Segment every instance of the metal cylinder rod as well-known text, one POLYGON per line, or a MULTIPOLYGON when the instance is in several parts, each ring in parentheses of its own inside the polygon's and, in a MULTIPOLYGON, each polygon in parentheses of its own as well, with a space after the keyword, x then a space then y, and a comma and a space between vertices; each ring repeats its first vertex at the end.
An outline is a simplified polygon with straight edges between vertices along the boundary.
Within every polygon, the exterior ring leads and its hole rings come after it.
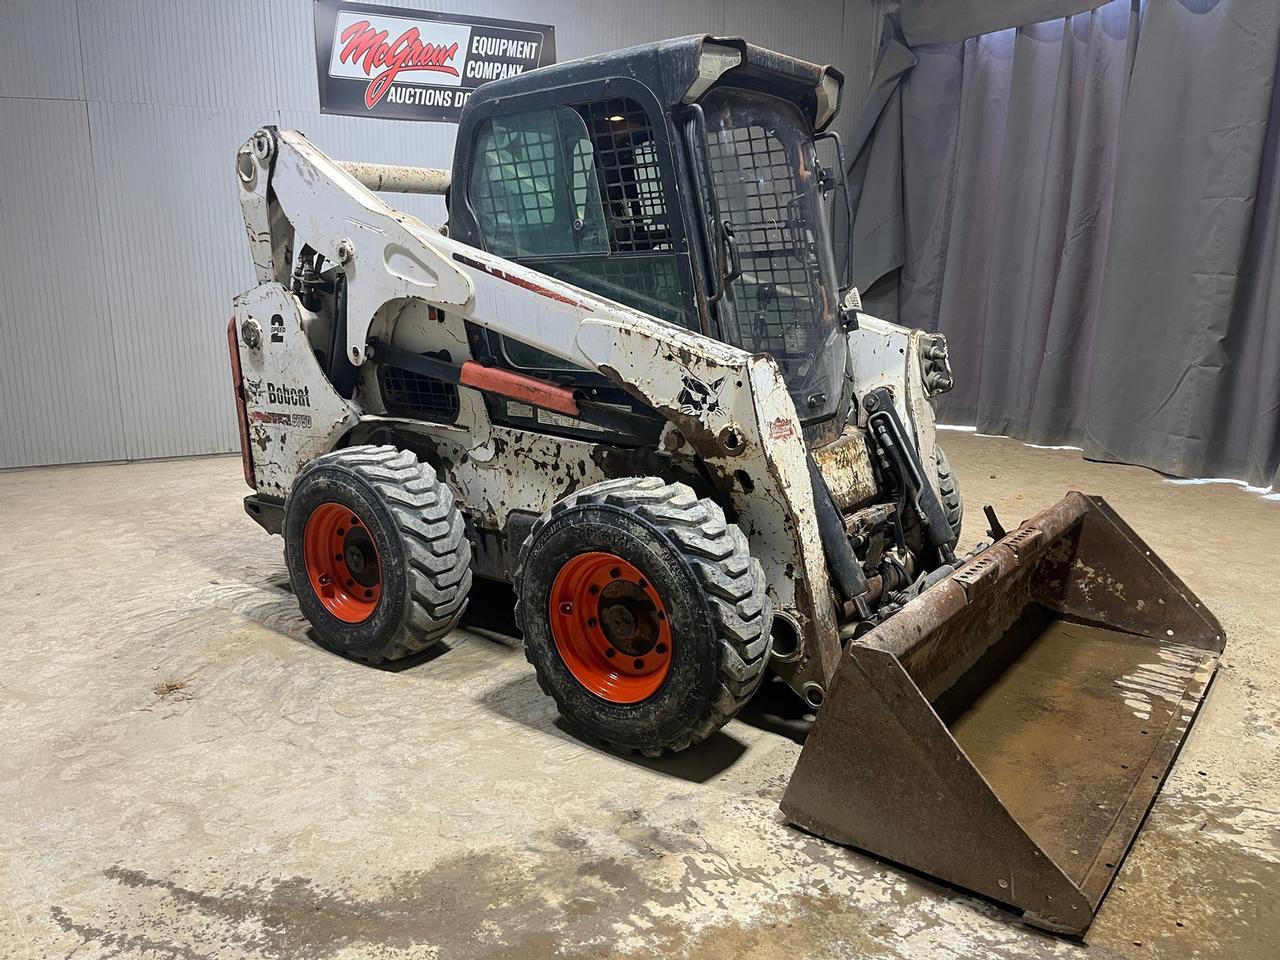
POLYGON ((420 167, 352 161, 339 161, 339 165, 364 186, 373 191, 419 194, 444 195, 451 181, 451 171, 446 169, 420 167))

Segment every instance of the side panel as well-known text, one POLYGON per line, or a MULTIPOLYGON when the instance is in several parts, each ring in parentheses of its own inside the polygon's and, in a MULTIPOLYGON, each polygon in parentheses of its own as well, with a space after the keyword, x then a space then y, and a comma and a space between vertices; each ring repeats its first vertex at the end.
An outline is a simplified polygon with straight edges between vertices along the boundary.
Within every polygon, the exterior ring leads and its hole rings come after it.
MULTIPOLYGON (((848 334, 851 375, 860 395, 882 386, 890 388, 900 420, 912 430, 926 475, 937 493, 937 466, 934 451, 936 439, 934 407, 925 390, 920 363, 922 331, 910 329, 864 314, 859 314, 859 327, 848 334)), ((858 413, 859 425, 866 427, 866 412, 860 409, 858 413)))
POLYGON ((360 418, 356 408, 337 394, 321 370, 303 330, 295 298, 281 285, 270 281, 235 299, 232 323, 238 332, 242 383, 256 489, 265 496, 284 498, 298 470, 307 462, 328 451, 360 418))
POLYGON ((484 402, 476 391, 462 389, 458 424, 453 425, 433 424, 382 416, 363 416, 353 434, 358 442, 388 443, 394 437, 421 450, 453 490, 473 524, 495 532, 504 530, 512 512, 542 513, 557 500, 583 487, 615 476, 602 466, 597 443, 512 429, 488 422, 484 402))

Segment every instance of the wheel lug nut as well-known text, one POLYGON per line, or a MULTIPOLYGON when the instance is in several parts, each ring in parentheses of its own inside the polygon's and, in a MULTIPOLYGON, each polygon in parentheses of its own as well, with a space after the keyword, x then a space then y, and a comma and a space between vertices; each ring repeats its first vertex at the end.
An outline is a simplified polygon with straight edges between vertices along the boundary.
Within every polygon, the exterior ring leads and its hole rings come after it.
POLYGON ((618 579, 621 575, 620 569, 615 567, 610 570, 610 574, 611 578, 618 579))
POLYGON ((612 648, 607 648, 605 652, 606 657, 614 657, 616 653, 616 650, 612 648))
POLYGON ((337 535, 340 536, 344 536, 346 531, 345 530, 345 529, 341 527, 337 529, 337 535))
POLYGON ((559 610, 562 615, 568 615, 572 613, 574 608, 572 602, 565 601, 560 604, 559 610))
POLYGON ((593 628, 597 626, 597 622, 595 618, 589 618, 587 622, 588 627, 593 627, 593 628))
POLYGON ((644 665, 644 660, 638 658, 633 661, 635 669, 643 669, 644 665))
POLYGON ((655 648, 655 651, 659 654, 663 654, 667 652, 667 647, 665 643, 658 643, 655 648))

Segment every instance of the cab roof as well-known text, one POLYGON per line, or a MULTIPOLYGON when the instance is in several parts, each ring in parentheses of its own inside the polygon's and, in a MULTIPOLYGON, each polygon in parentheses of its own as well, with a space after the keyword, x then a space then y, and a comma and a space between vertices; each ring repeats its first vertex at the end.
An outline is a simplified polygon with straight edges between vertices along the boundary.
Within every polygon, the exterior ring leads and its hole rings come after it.
POLYGON ((468 108, 505 98, 612 77, 630 77, 646 85, 668 110, 695 101, 712 88, 730 86, 759 90, 795 103, 807 116, 817 132, 826 128, 837 114, 844 75, 831 66, 815 64, 753 45, 741 38, 692 35, 632 47, 551 65, 481 85, 468 100, 468 108))

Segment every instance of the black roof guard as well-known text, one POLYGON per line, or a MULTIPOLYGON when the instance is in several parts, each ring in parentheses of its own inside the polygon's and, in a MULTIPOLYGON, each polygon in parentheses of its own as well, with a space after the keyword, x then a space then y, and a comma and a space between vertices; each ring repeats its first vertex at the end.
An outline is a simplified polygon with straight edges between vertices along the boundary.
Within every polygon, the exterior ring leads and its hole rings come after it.
POLYGON ((797 104, 811 121, 816 132, 828 126, 838 111, 844 75, 832 66, 818 65, 750 44, 741 38, 694 35, 650 43, 552 65, 482 84, 468 100, 469 109, 498 99, 614 76, 635 78, 646 85, 669 110, 699 100, 711 87, 726 85, 761 90, 797 104))

